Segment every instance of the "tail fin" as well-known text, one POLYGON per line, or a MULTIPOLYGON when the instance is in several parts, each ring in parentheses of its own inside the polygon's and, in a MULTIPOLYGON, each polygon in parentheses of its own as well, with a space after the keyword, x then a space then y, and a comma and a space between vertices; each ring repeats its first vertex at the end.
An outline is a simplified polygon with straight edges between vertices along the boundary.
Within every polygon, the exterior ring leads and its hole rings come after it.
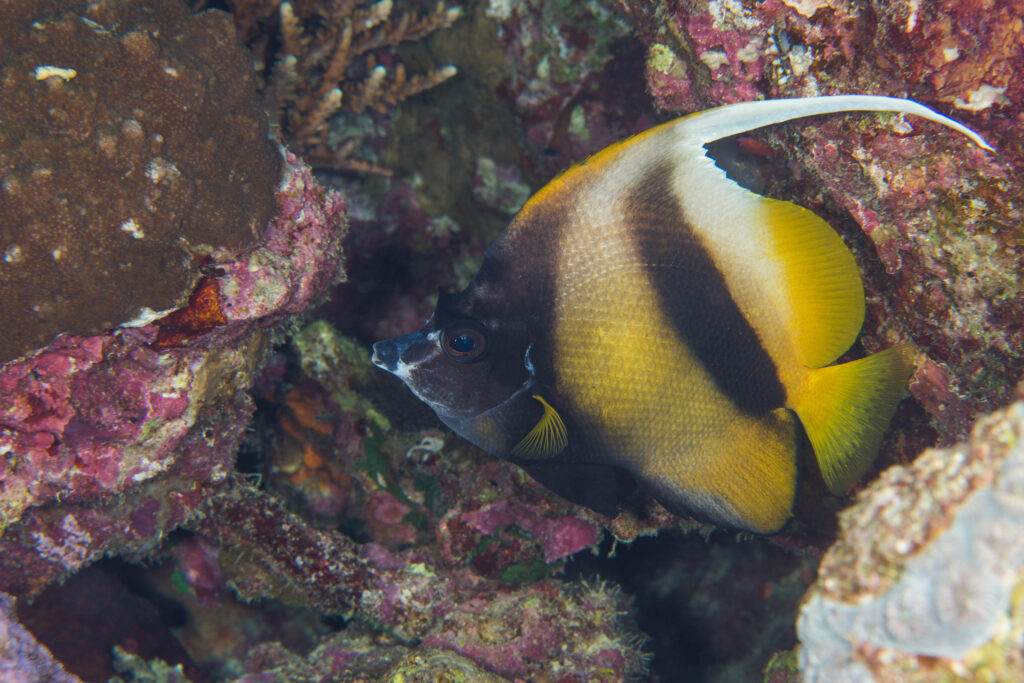
POLYGON ((914 369, 913 346, 901 345, 849 363, 810 370, 807 381, 791 395, 791 407, 798 415, 811 442, 825 482, 833 492, 839 493, 845 490, 867 471, 875 457, 885 431, 914 369))

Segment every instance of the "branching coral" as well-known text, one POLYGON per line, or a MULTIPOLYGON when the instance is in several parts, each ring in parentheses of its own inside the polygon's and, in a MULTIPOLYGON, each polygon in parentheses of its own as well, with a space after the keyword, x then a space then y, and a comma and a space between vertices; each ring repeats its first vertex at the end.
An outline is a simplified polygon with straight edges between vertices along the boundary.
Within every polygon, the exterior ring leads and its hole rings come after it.
POLYGON ((392 0, 369 3, 358 0, 331 0, 327 2, 264 0, 235 0, 233 12, 240 37, 252 47, 266 76, 265 91, 267 106, 285 141, 311 164, 332 168, 389 174, 387 169, 371 161, 353 157, 358 138, 333 139, 328 126, 337 113, 359 114, 372 110, 383 113, 403 100, 446 81, 457 73, 452 65, 409 77, 403 64, 387 53, 387 48, 420 39, 457 21, 461 9, 439 2, 433 10, 424 14, 396 11, 392 0))

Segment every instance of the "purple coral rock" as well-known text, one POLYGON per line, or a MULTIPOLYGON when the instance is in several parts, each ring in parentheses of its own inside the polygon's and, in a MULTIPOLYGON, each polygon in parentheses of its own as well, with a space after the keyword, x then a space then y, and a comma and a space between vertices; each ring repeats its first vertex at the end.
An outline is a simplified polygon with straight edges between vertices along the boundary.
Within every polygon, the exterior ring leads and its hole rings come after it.
POLYGON ((38 643, 31 633, 17 623, 14 612, 14 598, 4 593, 0 593, 0 679, 6 683, 81 683, 79 678, 66 672, 45 647, 38 643))
POLYGON ((643 639, 627 635, 621 623, 627 604, 618 591, 601 586, 584 586, 572 591, 554 581, 543 581, 516 591, 493 593, 484 597, 462 601, 442 619, 438 629, 424 639, 423 646, 453 650, 501 676, 534 679, 543 672, 560 671, 591 681, 618 681, 642 674, 646 667, 646 656, 643 652, 643 639))
POLYGON ((240 258, 228 252, 215 254, 215 261, 223 273, 217 277, 224 300, 223 309, 228 321, 258 320, 263 325, 300 312, 342 277, 341 239, 346 231, 345 202, 337 192, 328 192, 315 181, 309 169, 292 152, 287 152, 285 175, 276 196, 277 213, 266 229, 262 247, 240 258))
MULTIPOLYGON (((539 542, 545 563, 554 562, 595 544, 600 540, 601 532, 595 524, 577 517, 567 516, 552 518, 542 515, 537 507, 527 505, 519 501, 506 499, 484 505, 475 509, 456 511, 449 515, 448 528, 454 520, 453 516, 458 518, 459 523, 479 533, 481 537, 499 535, 506 536, 505 529, 514 528, 524 531, 539 542)), ((452 551, 451 536, 445 536, 444 541, 448 554, 452 551)))
POLYGON ((226 582, 217 560, 217 548, 205 538, 198 536, 185 540, 173 550, 178 559, 182 576, 201 603, 213 605, 217 604, 219 596, 226 586, 226 582))
POLYGON ((288 154, 285 175, 276 195, 278 212, 266 231, 261 245, 241 255, 217 252, 209 267, 216 297, 202 304, 216 311, 216 324, 189 334, 177 329, 168 344, 165 327, 175 314, 141 328, 121 329, 93 337, 62 336, 37 353, 0 367, 0 588, 29 594, 106 553, 137 551, 156 543, 163 532, 181 523, 226 478, 254 407, 246 392, 266 355, 266 328, 303 309, 339 278, 345 205, 337 194, 324 191, 294 156, 288 154))

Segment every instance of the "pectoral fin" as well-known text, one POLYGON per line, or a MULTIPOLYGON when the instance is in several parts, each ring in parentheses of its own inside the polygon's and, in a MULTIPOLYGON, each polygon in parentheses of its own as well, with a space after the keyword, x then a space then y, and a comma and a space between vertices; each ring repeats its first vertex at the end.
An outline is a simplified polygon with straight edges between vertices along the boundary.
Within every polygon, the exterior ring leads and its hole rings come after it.
POLYGON ((562 452, 568 444, 568 435, 564 422, 556 410, 542 396, 534 394, 532 397, 541 403, 544 410, 542 416, 534 426, 512 450, 510 455, 515 458, 531 460, 552 458, 562 452))

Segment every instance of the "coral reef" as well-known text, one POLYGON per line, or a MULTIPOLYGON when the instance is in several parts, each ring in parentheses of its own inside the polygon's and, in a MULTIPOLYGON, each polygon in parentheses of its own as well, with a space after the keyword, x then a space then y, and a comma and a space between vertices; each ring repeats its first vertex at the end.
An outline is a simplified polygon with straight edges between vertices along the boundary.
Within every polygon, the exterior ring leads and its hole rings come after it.
POLYGON ((107 683, 196 683, 187 677, 180 664, 172 667, 162 660, 158 659, 146 661, 137 655, 126 651, 119 646, 114 646, 114 665, 117 672, 125 676, 113 676, 109 678, 107 683))
POLYGON ((270 142, 247 53, 242 46, 223 37, 232 29, 227 14, 212 11, 190 16, 181 2, 88 2, 82 0, 42 3, 22 0, 6 3, 0 34, 0 98, 4 103, 0 133, 0 174, 4 191, 0 206, 0 318, 19 321, 0 332, 0 363, 45 345, 60 332, 87 336, 124 323, 143 324, 184 303, 205 259, 216 249, 243 251, 258 241, 274 210, 273 192, 280 175, 280 155, 270 142))
POLYGON ((802 667, 807 681, 915 681, 948 679, 1013 680, 1024 676, 1024 663, 1018 643, 1024 630, 1024 610, 1019 589, 1024 573, 1024 488, 1024 401, 1019 401, 977 422, 969 440, 951 448, 928 450, 910 465, 890 469, 860 495, 855 505, 840 514, 840 537, 821 562, 818 581, 806 595, 798 626, 802 667))
POLYGON ((528 140, 544 155, 536 159, 546 174, 560 172, 567 165, 609 144, 650 126, 654 122, 642 116, 631 121, 628 84, 614 78, 622 74, 616 71, 629 32, 627 24, 604 3, 557 0, 529 0, 515 3, 489 3, 487 15, 499 22, 499 40, 506 60, 515 66, 499 87, 513 106, 528 140), (609 87, 622 91, 618 97, 606 98, 609 87))
POLYGON ((409 77, 404 64, 385 48, 420 39, 455 22, 461 16, 459 7, 446 8, 443 2, 421 15, 413 11, 396 11, 392 0, 369 2, 355 0, 327 3, 299 0, 293 3, 279 0, 235 0, 232 11, 239 35, 255 52, 261 69, 267 73, 264 93, 272 119, 277 122, 283 141, 311 164, 336 170, 369 171, 388 175, 389 171, 373 161, 352 155, 361 137, 373 132, 377 125, 371 118, 358 116, 370 109, 382 114, 408 97, 434 87, 454 76, 457 70, 451 65, 409 77), (343 125, 331 120, 341 111, 351 118, 343 125))
POLYGON ((143 553, 156 547, 165 532, 184 522, 233 469, 234 456, 254 408, 246 392, 266 354, 270 327, 305 308, 340 276, 341 240, 344 233, 344 203, 315 184, 308 170, 289 154, 285 180, 276 194, 277 214, 264 231, 261 246, 240 256, 223 249, 213 252, 207 266, 207 295, 193 297, 189 315, 172 314, 148 325, 91 337, 62 336, 38 353, 0 367, 0 530, 0 587, 20 594, 34 593, 53 580, 66 576, 108 552, 143 553))
MULTIPOLYGON (((312 529, 270 497, 238 481, 233 488, 214 497, 190 525, 217 545, 221 568, 234 591, 249 600, 271 595, 292 603, 312 606, 320 611, 357 617, 387 631, 404 642, 421 641, 424 646, 452 650, 501 675, 532 678, 552 669, 577 673, 587 680, 616 680, 642 671, 645 665, 640 638, 628 625, 626 600, 618 591, 602 585, 574 589, 551 579, 525 578, 528 583, 520 588, 485 579, 470 568, 445 566, 425 547, 393 552, 376 543, 357 544, 337 532, 312 529)), ((549 554, 555 559, 580 548, 555 538, 549 554)))
MULTIPOLYGON (((51 107, 65 103, 99 70, 28 50, 61 30, 123 51, 156 49, 138 68, 156 85, 198 70, 173 102, 195 95, 218 108, 259 79, 284 139, 327 171, 346 198, 321 189, 295 155, 286 155, 270 221, 253 219, 254 194, 220 202, 224 217, 244 233, 238 240, 189 239, 189 251, 149 224, 114 231, 127 245, 172 247, 166 267, 142 286, 95 280, 99 300, 158 289, 178 266, 186 275, 166 303, 130 300, 131 311, 88 328, 26 342, 0 369, 0 589, 18 596, 18 624, 9 598, 0 594, 0 672, 73 681, 24 629, 84 680, 230 680, 244 683, 303 680, 599 681, 752 678, 772 649, 793 647, 796 604, 833 532, 829 512, 842 498, 809 505, 782 537, 743 541, 675 518, 649 501, 611 521, 565 503, 512 468, 449 436, 421 404, 368 363, 366 342, 419 327, 436 289, 464 286, 489 243, 528 194, 568 165, 671 114, 744 99, 865 91, 912 96, 978 128, 1001 153, 991 157, 920 122, 867 115, 821 119, 716 146, 712 153, 757 190, 802 203, 825 216, 851 244, 865 275, 870 305, 862 344, 871 350, 907 339, 922 349, 913 395, 898 416, 882 462, 909 461, 924 445, 953 443, 978 412, 1007 401, 1024 364, 1020 272, 1021 84, 1011 76, 1023 70, 1019 0, 991 4, 696 0, 478 2, 425 9, 401 2, 239 0, 231 4, 238 35, 256 52, 258 73, 237 71, 241 60, 194 48, 188 56, 123 22, 109 31, 110 2, 14 2, 18 48, 0 54, 1 87, 27 86, 51 107), (348 282, 310 317, 293 322, 339 278, 345 214, 352 220, 344 246, 348 282), (461 76, 390 111, 399 97, 443 77, 450 61, 461 76), (146 645, 165 636, 172 624, 181 652, 146 645), (702 534, 664 534, 627 548, 622 545, 671 526, 702 534), (111 332, 144 305, 161 313, 111 332), (90 623, 99 639, 72 638, 77 623, 90 623), (125 625, 146 624, 147 640, 123 636, 125 625), (395 177, 335 174, 388 167, 395 177), (95 561, 108 554, 142 565, 95 561)), ((885 473, 842 518, 842 531, 802 609, 799 649, 775 656, 763 675, 775 683, 837 672, 857 678, 1020 677, 1020 543, 1006 526, 1020 523, 1016 483, 1024 410, 1021 403, 980 422, 971 441, 885 473)), ((124 193, 162 217, 179 216, 188 164, 152 147, 158 127, 148 100, 122 98, 106 136, 84 125, 98 164, 109 149, 135 161, 124 193)), ((240 164, 266 152, 266 130, 239 113, 234 131, 247 139, 192 155, 199 162, 240 164)), ((73 203, 72 182, 51 180, 45 169, 84 173, 82 160, 14 168, 3 150, 0 174, 73 203)), ((191 18, 164 2, 160 35, 224 35, 224 16, 208 11, 191 18)), ((108 209, 135 205, 92 190, 108 209)), ((247 193, 264 182, 238 169, 247 193)), ((116 9, 146 19, 147 4, 116 9)), ((38 209, 64 225, 60 206, 38 209)))
POLYGON ((489 673, 478 668, 468 659, 443 650, 426 650, 407 657, 394 666, 382 679, 382 683, 432 683, 433 681, 444 680, 454 683, 503 683, 506 679, 489 673))

